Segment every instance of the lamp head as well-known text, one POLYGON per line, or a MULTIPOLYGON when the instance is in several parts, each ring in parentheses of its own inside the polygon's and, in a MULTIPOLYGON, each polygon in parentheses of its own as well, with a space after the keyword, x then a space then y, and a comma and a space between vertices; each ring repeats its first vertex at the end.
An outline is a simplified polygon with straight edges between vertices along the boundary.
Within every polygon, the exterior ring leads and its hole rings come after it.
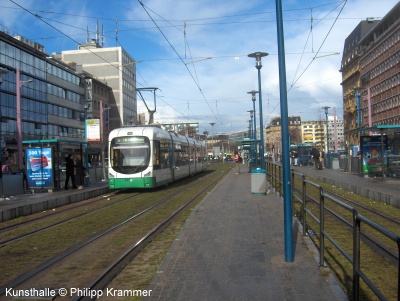
POLYGON ((256 96, 255 95, 259 92, 257 91, 253 90, 246 93, 253 95, 252 96, 252 101, 255 101, 256 100, 256 96))
POLYGON ((257 69, 261 69, 262 65, 261 60, 261 58, 269 55, 268 53, 264 52, 254 52, 256 53, 252 53, 247 56, 250 57, 254 57, 256 60, 256 67, 257 69))
POLYGON ((356 96, 360 96, 361 88, 359 87, 355 87, 353 88, 354 92, 355 97, 356 96))

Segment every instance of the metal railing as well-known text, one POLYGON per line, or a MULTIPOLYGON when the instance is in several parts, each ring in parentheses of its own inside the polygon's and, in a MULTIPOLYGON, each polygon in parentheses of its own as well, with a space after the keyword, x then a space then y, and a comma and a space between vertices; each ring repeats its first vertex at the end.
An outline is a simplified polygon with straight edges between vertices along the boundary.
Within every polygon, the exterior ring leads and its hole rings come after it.
MULTIPOLYGON (((352 300, 360 300, 360 279, 364 280, 363 281, 380 300, 387 300, 383 293, 379 290, 376 284, 368 277, 364 271, 367 266, 361 264, 361 226, 366 227, 370 227, 384 236, 397 245, 397 300, 400 300, 400 265, 399 261, 400 251, 400 236, 362 215, 358 213, 356 209, 346 204, 324 191, 323 187, 313 182, 306 179, 305 175, 291 170, 292 188, 291 194, 292 208, 295 213, 295 202, 300 203, 299 220, 303 227, 303 237, 312 232, 318 243, 314 243, 318 249, 319 253, 319 266, 325 266, 324 260, 327 249, 324 244, 328 241, 343 255, 352 266, 352 300), (325 216, 325 212, 329 212, 338 220, 345 223, 347 227, 351 228, 350 234, 344 238, 352 239, 352 250, 348 251, 325 229, 326 223, 325 216), (346 212, 350 213, 352 218, 352 223, 347 222, 344 217, 334 212, 326 206, 327 200, 340 207, 346 212), (308 189, 317 191, 317 197, 313 197, 308 193, 308 189), (312 221, 317 224, 318 229, 312 229, 310 225, 312 221), (302 183, 294 185, 295 181, 302 183), (313 212, 318 210, 319 215, 313 212), (313 211, 312 206, 317 210, 313 211)), ((267 161, 266 168, 267 178, 274 188, 278 192, 282 195, 282 166, 267 161)), ((380 247, 385 248, 385 246, 380 247)))

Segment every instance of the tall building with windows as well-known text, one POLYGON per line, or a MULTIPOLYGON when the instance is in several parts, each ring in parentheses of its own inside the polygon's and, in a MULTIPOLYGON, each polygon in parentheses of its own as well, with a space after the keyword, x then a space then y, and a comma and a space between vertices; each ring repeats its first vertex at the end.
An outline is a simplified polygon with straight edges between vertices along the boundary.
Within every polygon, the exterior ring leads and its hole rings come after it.
POLYGON ((378 125, 389 125, 400 124, 400 105, 399 101, 400 93, 399 89, 400 83, 400 74, 399 70, 400 56, 400 2, 387 14, 359 41, 360 53, 361 105, 361 127, 368 127, 378 125))
MULTIPOLYGON (((282 146, 281 133, 281 117, 276 117, 271 120, 270 124, 266 128, 266 143, 265 150, 270 153, 277 154, 281 153, 282 146)), ((302 122, 300 116, 289 116, 288 120, 289 128, 290 144, 298 144, 302 142, 302 122)))
POLYGON ((96 40, 79 46, 78 50, 74 50, 62 51, 61 56, 62 61, 66 62, 73 62, 82 66, 83 70, 91 74, 96 78, 103 81, 113 90, 109 102, 109 114, 110 130, 126 125, 132 125, 137 123, 136 77, 136 61, 121 47, 102 48, 96 40))
POLYGON ((328 134, 329 148, 330 152, 337 152, 340 150, 345 150, 346 148, 344 137, 344 127, 343 120, 338 118, 336 117, 338 116, 328 116, 328 134))
POLYGON ((316 143, 319 148, 324 149, 326 144, 325 141, 326 137, 325 122, 321 120, 322 121, 303 121, 302 124, 301 128, 302 134, 302 143, 316 143))
POLYGON ((1 117, 2 163, 20 167, 18 152, 21 152, 21 144, 22 140, 56 139, 83 141, 84 135, 84 114, 85 78, 73 68, 59 61, 54 60, 48 57, 43 46, 28 40, 10 30, 4 28, 0 33, 0 66, 6 73, 2 75, 2 83, 0 87, 1 117), (20 91, 20 99, 16 96, 20 91))
POLYGON ((361 84, 360 79, 360 68, 359 64, 360 60, 361 48, 359 43, 364 37, 364 36, 380 21, 372 18, 367 18, 369 19, 361 21, 345 40, 344 44, 342 60, 340 72, 342 73, 342 86, 344 115, 344 130, 345 140, 351 145, 355 145, 359 144, 360 138, 360 132, 357 132, 357 129, 361 128, 361 110, 359 100, 359 96, 361 84))
POLYGON ((400 153, 400 135, 395 128, 400 124, 400 71, 399 67, 400 61, 400 1, 380 20, 368 19, 359 24, 345 41, 341 70, 342 77, 345 131, 346 139, 350 146, 354 144, 360 144, 360 137, 373 134, 372 127, 383 125, 388 129, 383 132, 389 137, 388 147, 394 153, 400 153))

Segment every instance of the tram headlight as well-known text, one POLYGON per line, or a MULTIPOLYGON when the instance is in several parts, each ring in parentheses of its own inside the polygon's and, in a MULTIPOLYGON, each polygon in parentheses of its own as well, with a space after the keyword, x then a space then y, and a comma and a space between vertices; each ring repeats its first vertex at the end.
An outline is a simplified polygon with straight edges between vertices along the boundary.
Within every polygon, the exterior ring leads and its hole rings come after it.
POLYGON ((148 172, 144 174, 143 173, 143 177, 151 177, 151 171, 148 172))
POLYGON ((109 174, 109 178, 114 178, 114 174, 110 173, 109 174))

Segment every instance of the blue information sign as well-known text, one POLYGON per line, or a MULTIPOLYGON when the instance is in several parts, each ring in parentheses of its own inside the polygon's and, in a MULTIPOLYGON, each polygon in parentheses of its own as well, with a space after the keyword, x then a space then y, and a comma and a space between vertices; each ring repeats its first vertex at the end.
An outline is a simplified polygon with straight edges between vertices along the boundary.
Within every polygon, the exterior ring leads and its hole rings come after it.
POLYGON ((53 157, 52 148, 46 147, 48 148, 30 148, 26 149, 26 157, 27 177, 28 183, 30 188, 43 188, 52 189, 54 188, 53 179, 53 172, 52 163, 53 157))

